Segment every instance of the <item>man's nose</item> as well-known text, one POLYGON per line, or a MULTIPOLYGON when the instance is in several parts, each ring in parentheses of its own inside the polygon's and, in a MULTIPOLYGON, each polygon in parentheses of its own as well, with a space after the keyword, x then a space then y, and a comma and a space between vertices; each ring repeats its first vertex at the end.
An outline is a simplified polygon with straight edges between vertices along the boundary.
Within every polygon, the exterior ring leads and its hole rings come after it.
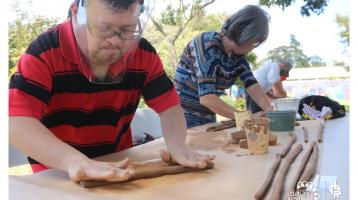
POLYGON ((121 46, 121 45, 123 41, 120 36, 119 34, 115 34, 115 35, 109 38, 107 38, 108 43, 109 42, 114 46, 121 46))

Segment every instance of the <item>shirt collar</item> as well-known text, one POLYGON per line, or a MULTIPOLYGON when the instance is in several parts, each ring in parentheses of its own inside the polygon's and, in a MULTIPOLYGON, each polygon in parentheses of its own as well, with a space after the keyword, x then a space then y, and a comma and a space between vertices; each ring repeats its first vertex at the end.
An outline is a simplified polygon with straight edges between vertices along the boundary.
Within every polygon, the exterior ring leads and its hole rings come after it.
POLYGON ((73 30, 72 23, 71 19, 67 20, 60 26, 60 32, 59 37, 61 52, 65 59, 69 60, 72 63, 79 64, 79 58, 78 49, 76 41, 73 30))

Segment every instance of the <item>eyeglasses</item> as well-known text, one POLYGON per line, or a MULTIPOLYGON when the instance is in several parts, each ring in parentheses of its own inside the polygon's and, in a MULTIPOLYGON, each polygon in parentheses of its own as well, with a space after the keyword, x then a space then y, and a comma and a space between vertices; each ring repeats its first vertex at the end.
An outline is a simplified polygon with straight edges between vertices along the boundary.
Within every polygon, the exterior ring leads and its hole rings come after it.
POLYGON ((239 45, 235 42, 233 41, 234 44, 238 47, 240 47, 252 44, 252 47, 255 48, 261 45, 262 42, 247 43, 246 43, 239 45))
POLYGON ((254 48, 258 47, 259 45, 260 47, 261 42, 255 42, 253 45, 254 48))
POLYGON ((138 23, 136 27, 137 30, 129 30, 124 29, 120 31, 116 31, 112 29, 109 27, 97 26, 88 24, 88 29, 91 34, 97 37, 104 38, 111 38, 115 36, 116 36, 123 40, 132 40, 139 37, 142 33, 142 29, 140 23, 138 23))

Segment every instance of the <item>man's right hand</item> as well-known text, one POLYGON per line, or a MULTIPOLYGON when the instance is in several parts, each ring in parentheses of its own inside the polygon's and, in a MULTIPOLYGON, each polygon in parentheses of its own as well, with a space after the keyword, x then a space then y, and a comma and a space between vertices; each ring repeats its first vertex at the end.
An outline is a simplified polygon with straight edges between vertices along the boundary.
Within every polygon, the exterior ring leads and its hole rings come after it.
POLYGON ((128 157, 122 161, 118 162, 105 162, 97 161, 87 158, 74 160, 74 161, 69 163, 68 172, 70 179, 77 182, 84 180, 94 180, 117 181, 124 181, 128 179, 134 175, 133 171, 127 169, 131 161, 128 157))

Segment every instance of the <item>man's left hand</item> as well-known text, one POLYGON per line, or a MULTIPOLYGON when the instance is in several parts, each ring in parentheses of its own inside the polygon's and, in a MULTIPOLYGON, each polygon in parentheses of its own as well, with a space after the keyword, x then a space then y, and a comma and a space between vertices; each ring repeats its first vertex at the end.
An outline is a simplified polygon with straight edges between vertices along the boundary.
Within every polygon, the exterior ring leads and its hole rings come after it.
POLYGON ((167 151, 163 149, 160 150, 160 154, 161 158, 164 162, 173 163, 177 163, 183 166, 187 167, 198 168, 202 169, 206 167, 207 167, 208 163, 215 159, 215 155, 206 155, 200 154, 186 147, 183 148, 177 149, 172 150, 170 153, 167 151))

